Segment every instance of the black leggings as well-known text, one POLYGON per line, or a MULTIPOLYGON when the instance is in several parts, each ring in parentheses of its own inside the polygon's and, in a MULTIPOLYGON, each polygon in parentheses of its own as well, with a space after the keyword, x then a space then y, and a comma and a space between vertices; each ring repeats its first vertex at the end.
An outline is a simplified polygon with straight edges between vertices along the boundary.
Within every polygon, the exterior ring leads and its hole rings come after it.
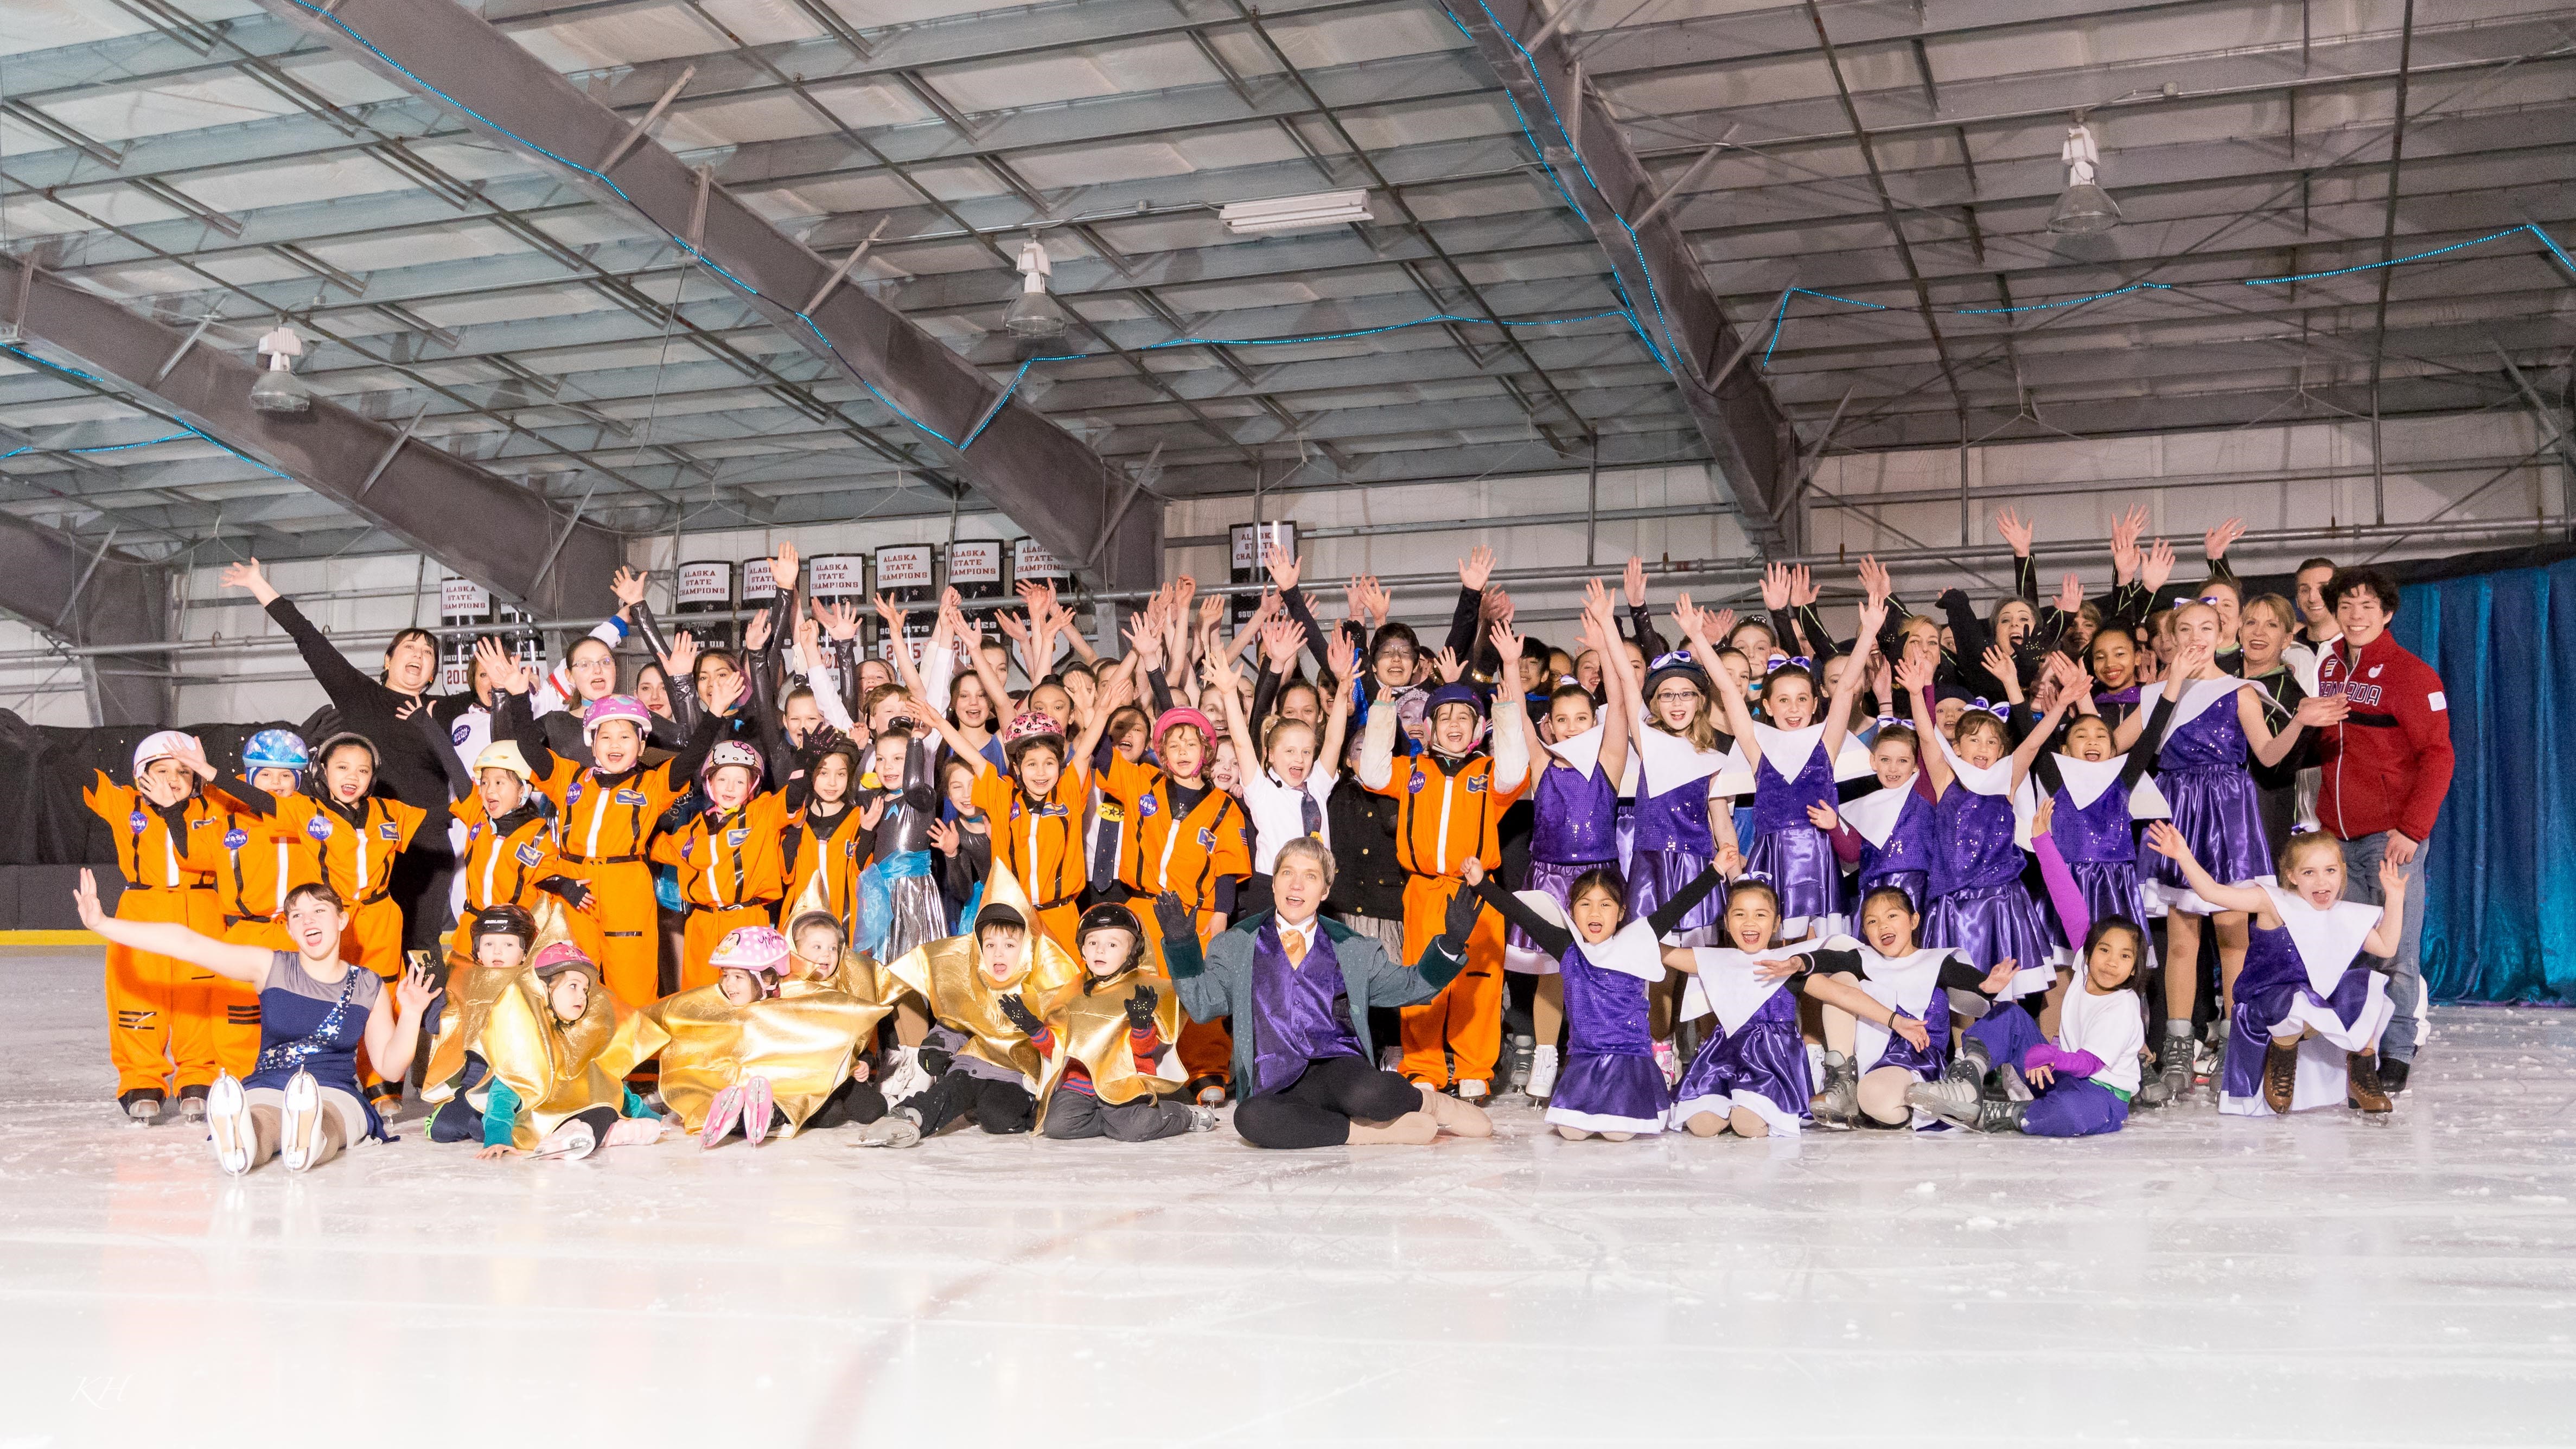
POLYGON ((889 1111, 886 1099, 873 1081, 848 1080, 843 1082, 805 1124, 808 1129, 828 1129, 850 1124, 864 1125, 880 1120, 889 1111))
POLYGON ((1346 1144, 1352 1121, 1386 1122, 1423 1108, 1421 1089, 1399 1074, 1375 1069, 1356 1056, 1311 1060, 1303 1074, 1285 1090, 1246 1098, 1236 1108, 1234 1124, 1245 1141, 1260 1148, 1296 1149, 1346 1144))
POLYGON ((914 1110, 918 1116, 924 1136, 933 1135, 960 1117, 970 1116, 987 1134, 1004 1135, 1030 1132, 1034 1123, 1035 1103, 1033 1095, 1016 1083, 978 1078, 961 1071, 951 1071, 938 1078, 932 1086, 901 1104, 914 1110))

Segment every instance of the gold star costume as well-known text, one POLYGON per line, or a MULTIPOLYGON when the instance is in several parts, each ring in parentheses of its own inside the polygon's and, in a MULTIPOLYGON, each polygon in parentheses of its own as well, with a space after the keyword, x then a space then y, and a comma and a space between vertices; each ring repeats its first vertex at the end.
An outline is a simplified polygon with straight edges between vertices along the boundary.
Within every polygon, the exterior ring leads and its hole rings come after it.
POLYGON ((771 1084, 784 1136, 792 1136, 848 1077, 861 1042, 870 1042, 891 1005, 867 1000, 820 981, 783 981, 779 995, 740 1007, 726 1000, 716 983, 676 993, 637 1012, 625 1045, 635 1063, 659 1054, 661 1099, 692 1133, 702 1129, 713 1096, 746 1076, 759 1075, 771 1084))
MULTIPOLYGON (((422 1096, 432 1106, 455 1097, 469 1048, 484 1058, 493 1078, 506 1084, 526 1109, 512 1125, 513 1146, 530 1151, 559 1124, 582 1111, 603 1106, 622 1113, 625 1097, 626 1043, 632 1038, 635 1021, 599 983, 596 967, 584 1015, 568 1025, 555 1017, 547 985, 529 967, 491 968, 471 964, 451 970, 441 1029, 433 1040, 422 1096)), ((560 907, 549 901, 539 914, 539 935, 528 953, 569 936, 560 907)))
POLYGON ((1185 1079, 1145 1070, 1134 1059, 1126 1005, 1140 984, 1158 992, 1153 1021, 1166 1048, 1161 1059, 1167 1070, 1179 1072, 1177 1044, 1183 1020, 1174 984, 1139 965, 1105 978, 1088 977, 1046 994, 1031 1006, 1054 1034, 1056 1051, 1045 1063, 1037 1098, 1035 1126, 1042 1131, 1051 1097, 1071 1062, 1079 1061, 1089 1073, 1099 1101, 1118 1106, 1182 1086, 1185 1079))
MULTIPOLYGON (((1017 993, 1043 1018, 1036 1004, 1069 987, 1077 990, 1086 973, 1080 962, 1047 934, 1033 928, 1025 933, 1021 964, 1013 974, 998 979, 983 968, 981 948, 975 931, 924 944, 884 967, 881 974, 925 999, 936 1022, 968 1038, 962 1050, 991 1064, 1015 1070, 1035 1084, 1048 1068, 1030 1040, 999 1011, 999 1002, 1006 993, 1017 993)), ((1009 904, 1033 924, 1035 916, 1015 878, 998 871, 986 878, 984 904, 1009 904)))

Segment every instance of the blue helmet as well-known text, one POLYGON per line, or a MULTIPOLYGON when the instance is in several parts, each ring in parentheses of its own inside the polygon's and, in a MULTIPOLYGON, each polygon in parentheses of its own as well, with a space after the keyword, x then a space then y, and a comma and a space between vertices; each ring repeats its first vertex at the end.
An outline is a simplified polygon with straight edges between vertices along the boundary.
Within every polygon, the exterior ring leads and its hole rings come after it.
POLYGON ((271 729, 258 732, 245 743, 242 753, 243 767, 247 774, 265 768, 282 768, 302 773, 310 769, 309 751, 301 737, 289 730, 271 729))

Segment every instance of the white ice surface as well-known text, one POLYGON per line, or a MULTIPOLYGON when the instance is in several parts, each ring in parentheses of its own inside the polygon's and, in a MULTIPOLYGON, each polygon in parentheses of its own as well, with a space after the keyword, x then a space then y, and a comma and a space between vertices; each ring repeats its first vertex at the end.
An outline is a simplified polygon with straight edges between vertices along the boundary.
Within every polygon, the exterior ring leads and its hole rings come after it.
POLYGON ((195 1134, 114 1123, 95 951, 0 952, 0 1446, 822 1445, 1339 1444, 1522 1446, 1746 1443, 2407 1445, 2566 1443, 2576 1439, 2576 1013, 2445 1009, 2416 1086, 2386 1126, 2330 1111, 2282 1121, 2220 1120, 2206 1095, 2095 1141, 1810 1135, 1796 1142, 1558 1142, 1527 1107, 1503 1108, 1493 1143, 1265 1155, 1220 1132, 1146 1147, 952 1135, 908 1152, 859 1152, 835 1132, 768 1147, 611 1149, 583 1163, 477 1162, 418 1133, 297 1178, 276 1167, 227 1181, 195 1134))

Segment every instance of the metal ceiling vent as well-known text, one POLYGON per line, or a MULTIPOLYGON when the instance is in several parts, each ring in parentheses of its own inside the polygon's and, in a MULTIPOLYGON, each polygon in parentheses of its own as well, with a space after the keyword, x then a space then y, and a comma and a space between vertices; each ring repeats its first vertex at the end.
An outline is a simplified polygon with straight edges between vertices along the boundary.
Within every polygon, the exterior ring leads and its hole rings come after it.
POLYGON ((1254 235, 1314 229, 1372 220, 1365 190, 1350 190, 1232 203, 1221 207, 1218 218, 1236 235, 1254 235))

